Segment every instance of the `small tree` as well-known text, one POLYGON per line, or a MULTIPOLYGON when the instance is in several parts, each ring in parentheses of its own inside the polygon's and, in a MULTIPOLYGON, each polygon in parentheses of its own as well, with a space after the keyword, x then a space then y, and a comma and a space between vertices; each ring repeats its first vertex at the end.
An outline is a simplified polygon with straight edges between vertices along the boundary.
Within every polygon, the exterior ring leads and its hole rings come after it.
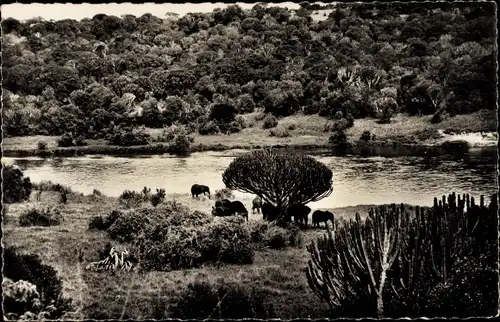
POLYGON ((25 177, 21 169, 13 166, 6 165, 5 167, 2 163, 3 185, 3 203, 11 203, 20 202, 28 200, 30 195, 32 191, 32 184, 29 177, 25 177))
POLYGON ((223 173, 223 181, 227 188, 251 193, 256 195, 276 206, 278 214, 277 221, 282 223, 286 220, 285 212, 290 205, 299 203, 304 204, 320 200, 330 195, 332 191, 333 177, 332 171, 327 167, 313 158, 291 150, 261 149, 235 159, 223 173))

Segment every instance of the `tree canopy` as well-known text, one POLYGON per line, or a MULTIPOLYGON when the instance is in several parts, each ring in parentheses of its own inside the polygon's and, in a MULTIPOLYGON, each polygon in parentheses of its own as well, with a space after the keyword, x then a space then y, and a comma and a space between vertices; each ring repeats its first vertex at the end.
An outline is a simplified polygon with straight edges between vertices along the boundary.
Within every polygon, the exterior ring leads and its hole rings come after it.
POLYGON ((223 174, 223 181, 227 188, 255 194, 278 208, 278 212, 283 215, 285 210, 293 204, 304 204, 320 200, 330 195, 333 190, 333 173, 328 167, 311 157, 292 150, 270 149, 260 149, 234 159, 223 174))
POLYGON ((393 111, 414 114, 431 114, 443 109, 451 114, 469 113, 484 108, 493 110, 496 104, 495 41, 495 20, 493 3, 424 4, 396 3, 316 5, 304 5, 298 11, 258 4, 248 11, 235 5, 208 13, 190 13, 182 17, 171 15, 161 18, 148 14, 138 17, 131 15, 118 17, 101 14, 90 19, 50 21, 35 19, 21 22, 11 18, 2 20, 2 47, 5 135, 49 134, 58 135, 75 127, 80 128, 83 136, 105 136, 97 131, 88 133, 97 109, 107 111, 127 93, 136 97, 126 109, 114 110, 112 117, 115 124, 126 123, 133 126, 161 127, 173 122, 184 123, 188 122, 203 126, 219 96, 234 102, 228 108, 238 107, 238 113, 250 112, 255 108, 264 108, 277 116, 302 113, 333 116, 338 110, 358 118, 377 115, 378 102, 389 102, 393 111), (187 113, 168 113, 170 96, 179 97, 187 113), (134 113, 153 98, 157 100, 148 113, 134 113), (384 88, 395 88, 397 95, 391 100, 385 99, 384 88), (53 107, 69 106, 67 112, 54 117, 53 107), (313 11, 326 9, 324 19, 313 19, 313 11))

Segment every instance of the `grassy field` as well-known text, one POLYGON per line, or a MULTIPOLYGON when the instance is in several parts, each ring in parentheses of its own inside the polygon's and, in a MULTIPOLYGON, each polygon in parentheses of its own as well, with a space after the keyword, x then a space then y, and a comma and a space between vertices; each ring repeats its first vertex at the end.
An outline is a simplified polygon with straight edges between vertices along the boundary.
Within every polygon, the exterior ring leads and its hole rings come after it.
MULTIPOLYGON (((65 296, 72 298, 76 307, 87 317, 100 318, 115 318, 121 316, 126 319, 165 318, 170 306, 191 281, 202 278, 212 281, 219 279, 250 287, 259 286, 266 289, 268 294, 274 294, 269 303, 272 307, 271 317, 286 319, 304 317, 319 318, 328 316, 328 307, 316 298, 307 284, 305 269, 309 256, 305 246, 317 237, 324 233, 325 229, 309 229, 303 233, 303 246, 278 250, 268 248, 257 251, 252 265, 223 265, 219 267, 208 265, 200 268, 166 272, 149 272, 145 273, 123 272, 112 276, 105 273, 95 273, 82 270, 86 262, 96 260, 96 250, 102 248, 110 239, 104 232, 87 230, 89 217, 96 215, 106 215, 113 209, 119 208, 117 198, 84 196, 72 193, 66 206, 58 203, 58 193, 44 192, 40 202, 34 200, 34 192, 28 202, 10 205, 5 220, 3 229, 5 246, 15 245, 21 247, 23 252, 38 254, 44 263, 49 264, 55 268, 63 279, 65 296), (17 221, 23 210, 42 205, 57 205, 64 217, 64 222, 60 226, 42 227, 21 227, 17 221), (83 265, 77 261, 78 248, 83 250, 83 265)), ((209 212, 214 201, 203 198, 197 201, 186 195, 168 195, 166 200, 176 200, 194 210, 209 212)), ((347 207, 332 209, 337 218, 352 219, 357 211, 365 215, 373 205, 347 207)), ((262 220, 259 214, 250 214, 250 221, 262 220)), ((112 242, 119 247, 126 246, 112 242)))
MULTIPOLYGON (((283 118, 279 121, 278 128, 286 129, 289 135, 285 137, 271 136, 271 130, 262 128, 263 121, 257 112, 243 115, 247 127, 240 132, 230 135, 221 134, 205 136, 195 133, 192 151, 220 150, 237 148, 242 149, 248 149, 266 146, 286 146, 320 148, 328 147, 329 133, 324 130, 329 121, 325 118, 315 115, 308 116, 296 115, 283 118)), ((393 117, 391 124, 379 124, 376 119, 355 119, 354 126, 345 131, 349 142, 357 142, 364 131, 369 131, 376 136, 376 141, 367 144, 377 145, 387 143, 403 143, 429 145, 436 144, 441 137, 439 130, 457 133, 470 132, 496 132, 496 116, 494 112, 483 110, 472 114, 460 115, 449 118, 438 124, 430 124, 431 116, 407 116, 399 114, 393 117)), ((132 153, 156 152, 161 153, 169 152, 166 144, 155 144, 148 147, 130 147, 125 149, 121 147, 107 146, 105 140, 89 140, 87 147, 63 148, 57 149, 91 154, 95 153, 110 154, 121 152, 132 153)), ((53 150, 57 148, 57 137, 53 136, 6 137, 3 142, 3 148, 6 154, 23 151, 35 153, 37 148, 37 143, 43 140, 48 143, 48 150, 53 150)), ((162 129, 148 129, 149 133, 154 137, 160 133, 162 129)))

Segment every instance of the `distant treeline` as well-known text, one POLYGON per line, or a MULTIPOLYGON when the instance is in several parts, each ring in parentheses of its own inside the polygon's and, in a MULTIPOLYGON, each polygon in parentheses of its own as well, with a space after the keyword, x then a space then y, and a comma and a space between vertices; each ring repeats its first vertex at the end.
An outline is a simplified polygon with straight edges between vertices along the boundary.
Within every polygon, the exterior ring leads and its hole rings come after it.
POLYGON ((204 126, 214 120, 220 123, 233 123, 235 114, 248 113, 259 107, 279 117, 297 113, 316 114, 333 118, 339 111, 354 118, 379 117, 387 110, 412 114, 448 113, 452 115, 495 108, 496 68, 494 4, 490 3, 374 3, 338 5, 324 12, 324 21, 312 19, 313 5, 303 5, 298 11, 258 4, 248 11, 234 5, 208 13, 194 13, 179 17, 172 14, 159 18, 147 13, 139 18, 129 14, 119 17, 98 14, 91 19, 47 21, 35 18, 22 22, 9 18, 2 20, 3 100, 4 134, 13 136, 39 134, 60 135, 70 131, 87 138, 99 138, 118 125, 156 127, 180 123, 204 126))

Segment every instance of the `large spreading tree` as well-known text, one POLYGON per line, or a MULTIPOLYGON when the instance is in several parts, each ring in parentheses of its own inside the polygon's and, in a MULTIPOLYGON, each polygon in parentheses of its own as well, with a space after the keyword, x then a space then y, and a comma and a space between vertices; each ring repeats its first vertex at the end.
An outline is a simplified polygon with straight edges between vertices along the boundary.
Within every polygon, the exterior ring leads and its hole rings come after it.
POLYGON ((289 149, 260 149, 233 160, 223 174, 223 181, 227 188, 254 194, 277 207, 278 217, 275 219, 282 223, 286 218, 285 214, 288 207, 294 204, 305 204, 318 201, 330 195, 333 189, 333 173, 328 167, 311 157, 289 149))

